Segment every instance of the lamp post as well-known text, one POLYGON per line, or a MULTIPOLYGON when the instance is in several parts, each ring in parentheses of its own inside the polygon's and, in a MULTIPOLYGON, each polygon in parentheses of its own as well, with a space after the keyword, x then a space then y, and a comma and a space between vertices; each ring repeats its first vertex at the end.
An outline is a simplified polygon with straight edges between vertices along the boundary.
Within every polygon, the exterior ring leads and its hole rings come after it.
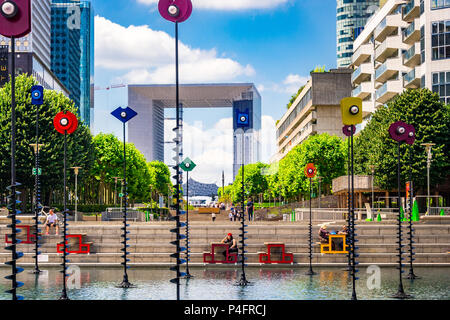
MULTIPOLYGON (((39 274, 41 271, 38 265, 38 257, 40 253, 38 249, 40 248, 39 241, 39 230, 40 232, 39 226, 40 222, 39 221, 39 213, 41 208, 40 199, 40 183, 39 174, 40 176, 39 167, 39 149, 45 145, 36 143, 34 144, 30 144, 34 151, 35 157, 35 209, 34 207, 35 214, 34 218, 35 222, 35 230, 34 234, 35 240, 35 249, 34 247, 35 254, 34 259, 35 257, 35 269, 30 273, 39 274)), ((36 130, 38 133, 38 124, 36 124, 36 130)), ((38 142, 38 135, 37 133, 36 138, 38 142)))
POLYGON ((372 212, 374 209, 374 176, 375 166, 373 165, 369 165, 370 171, 371 169, 372 177, 371 182, 372 198, 372 212))
POLYGON ((118 204, 117 203, 117 184, 118 180, 122 180, 121 179, 120 177, 113 177, 113 178, 115 181, 115 186, 114 201, 114 205, 118 204))
POLYGON ((436 144, 434 143, 422 143, 421 145, 425 147, 425 150, 427 154, 427 216, 430 212, 430 170, 432 158, 432 151, 431 153, 432 147, 436 144))
POLYGON ((79 171, 80 169, 81 171, 82 167, 71 167, 71 169, 74 169, 75 179, 75 215, 74 220, 77 221, 78 221, 77 210, 78 197, 77 196, 77 183, 79 171))

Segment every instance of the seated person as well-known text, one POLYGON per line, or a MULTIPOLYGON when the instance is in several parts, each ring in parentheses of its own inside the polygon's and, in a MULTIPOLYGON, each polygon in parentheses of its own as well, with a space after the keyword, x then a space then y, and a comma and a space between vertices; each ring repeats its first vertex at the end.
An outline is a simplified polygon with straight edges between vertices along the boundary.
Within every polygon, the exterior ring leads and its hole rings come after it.
MULTIPOLYGON (((228 252, 229 254, 238 252, 237 243, 235 239, 233 237, 231 233, 228 233, 226 237, 221 241, 221 243, 228 244, 229 247, 228 252)), ((223 254, 226 259, 226 251, 224 251, 223 254)), ((229 257, 230 259, 231 261, 231 257, 229 257)))
POLYGON ((46 235, 50 234, 49 233, 49 229, 50 227, 54 227, 56 231, 56 235, 58 235, 58 231, 59 227, 58 222, 58 218, 56 214, 54 212, 51 208, 44 224, 46 225, 46 235))
POLYGON ((337 233, 343 235, 348 235, 348 228, 345 224, 339 232, 337 233))
POLYGON ((328 243, 329 239, 329 232, 325 229, 327 229, 327 227, 326 225, 322 225, 319 230, 319 239, 321 243, 328 243))

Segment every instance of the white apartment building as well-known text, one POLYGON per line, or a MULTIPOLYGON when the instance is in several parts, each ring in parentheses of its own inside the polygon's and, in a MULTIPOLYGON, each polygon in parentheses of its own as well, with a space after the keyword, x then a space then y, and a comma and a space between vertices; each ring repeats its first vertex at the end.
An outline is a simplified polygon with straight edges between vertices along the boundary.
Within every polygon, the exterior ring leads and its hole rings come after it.
POLYGON ((353 86, 352 96, 363 98, 363 115, 366 119, 380 106, 384 104, 408 88, 418 88, 425 87, 439 94, 441 100, 450 104, 450 0, 387 0, 385 4, 369 19, 364 29, 354 42, 354 51, 352 59, 353 72, 351 81, 353 86))

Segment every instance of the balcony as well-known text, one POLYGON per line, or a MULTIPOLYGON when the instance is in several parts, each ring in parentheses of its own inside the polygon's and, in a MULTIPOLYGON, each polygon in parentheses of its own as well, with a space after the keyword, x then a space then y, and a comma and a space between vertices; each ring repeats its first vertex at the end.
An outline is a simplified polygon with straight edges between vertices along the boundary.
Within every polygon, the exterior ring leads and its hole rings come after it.
POLYGON ((374 101, 372 100, 363 100, 362 105, 363 113, 363 117, 366 117, 375 111, 374 105, 374 101))
POLYGON ((413 67, 421 64, 420 43, 414 43, 403 55, 403 64, 408 67, 412 68, 413 67))
POLYGON ((409 88, 416 89, 420 87, 421 79, 418 71, 417 68, 415 68, 413 69, 403 77, 403 85, 405 88, 409 88))
POLYGON ((402 32, 402 38, 403 42, 408 44, 412 44, 419 41, 420 39, 420 31, 419 20, 418 18, 414 20, 413 20, 409 26, 402 32))
POLYGON ((416 18, 420 16, 420 0, 411 0, 403 7, 402 14, 403 20, 410 22, 411 21, 416 18))
POLYGON ((353 72, 351 80, 354 85, 357 85, 363 81, 367 81, 370 77, 373 72, 373 68, 372 64, 370 62, 366 63, 363 63, 353 72))
POLYGON ((371 55, 373 51, 373 45, 369 43, 368 44, 364 44, 359 47, 354 53, 352 57, 352 63, 354 66, 358 66, 362 63, 366 61, 371 55))
POLYGON ((394 35, 396 36, 391 36, 387 37, 383 43, 378 46, 375 50, 375 60, 382 63, 388 58, 396 54, 401 47, 402 45, 402 41, 400 35, 394 35))
POLYGON ((357 97, 363 99, 364 99, 371 94, 372 90, 372 83, 369 81, 364 81, 366 82, 361 82, 361 84, 355 88, 352 92, 352 97, 357 97))
POLYGON ((408 24, 406 22, 402 20, 401 14, 392 14, 394 15, 389 15, 385 17, 382 21, 376 28, 374 32, 374 37, 376 41, 383 42, 386 37, 391 34, 399 28, 397 27, 407 27, 408 24))
POLYGON ((402 67, 399 56, 394 58, 391 58, 386 60, 380 67, 375 70, 375 80, 378 82, 384 82, 388 79, 389 79, 399 72, 399 69, 402 67))
POLYGON ((375 96, 376 102, 382 103, 383 104, 387 102, 394 97, 402 92, 403 88, 401 80, 390 80, 385 83, 377 90, 376 89, 375 96))

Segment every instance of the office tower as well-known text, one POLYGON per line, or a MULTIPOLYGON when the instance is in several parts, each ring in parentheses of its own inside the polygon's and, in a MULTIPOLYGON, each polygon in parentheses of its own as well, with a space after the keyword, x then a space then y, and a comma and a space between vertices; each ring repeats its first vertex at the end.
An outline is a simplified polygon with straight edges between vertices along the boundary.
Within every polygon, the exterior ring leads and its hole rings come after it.
POLYGON ((377 0, 337 0, 337 22, 336 26, 337 38, 337 68, 348 67, 351 63, 351 59, 353 52, 353 41, 359 34, 365 25, 370 16, 378 9, 379 1, 377 0))

